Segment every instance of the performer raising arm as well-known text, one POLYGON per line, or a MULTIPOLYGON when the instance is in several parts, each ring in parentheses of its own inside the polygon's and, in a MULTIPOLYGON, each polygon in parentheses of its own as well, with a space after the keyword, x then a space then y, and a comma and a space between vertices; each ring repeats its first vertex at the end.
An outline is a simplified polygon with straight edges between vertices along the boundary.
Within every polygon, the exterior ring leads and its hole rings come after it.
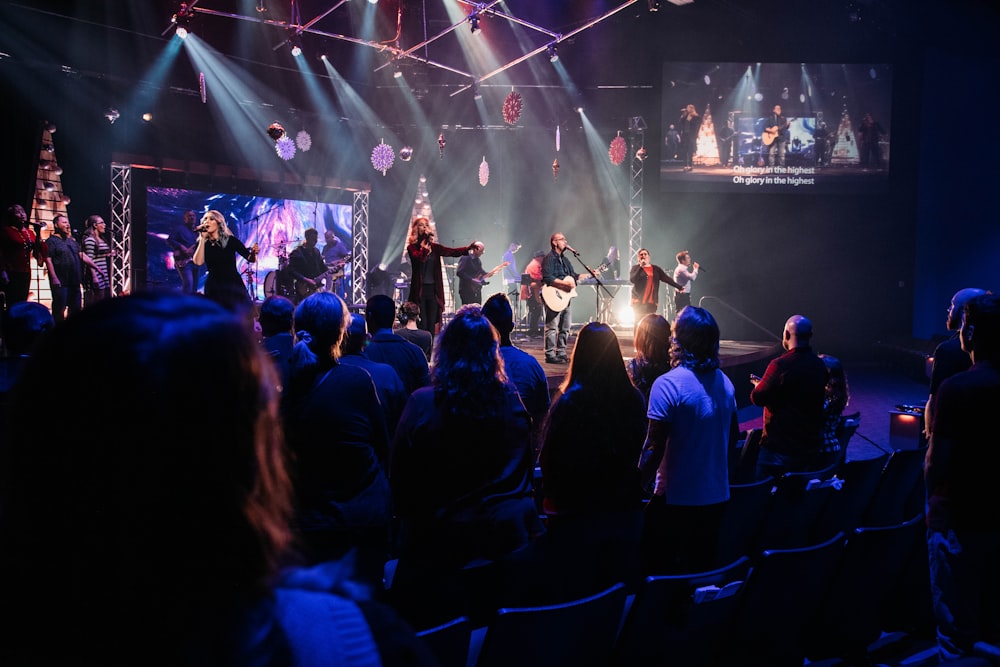
POLYGON ((464 247, 453 248, 444 246, 436 242, 436 238, 429 219, 419 215, 411 221, 406 250, 412 266, 409 300, 418 304, 422 315, 420 327, 436 335, 440 331, 441 315, 445 305, 441 257, 460 257, 468 252, 478 241, 464 247))
POLYGON ((645 315, 656 312, 658 308, 658 296, 660 283, 664 282, 678 290, 683 290, 683 286, 667 274, 665 270, 651 262, 650 252, 645 248, 641 248, 637 254, 638 264, 633 266, 630 270, 629 280, 632 285, 631 304, 634 311, 634 325, 638 328, 638 323, 645 315))

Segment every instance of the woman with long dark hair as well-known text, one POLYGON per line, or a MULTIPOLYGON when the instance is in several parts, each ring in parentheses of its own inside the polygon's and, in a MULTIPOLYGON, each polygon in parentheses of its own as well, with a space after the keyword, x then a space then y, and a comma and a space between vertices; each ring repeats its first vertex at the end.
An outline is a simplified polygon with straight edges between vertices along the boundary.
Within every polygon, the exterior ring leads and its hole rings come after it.
POLYGON ((635 355, 627 364, 627 371, 633 383, 644 395, 647 401, 653 382, 662 374, 670 370, 671 325, 663 316, 653 313, 644 316, 638 323, 634 339, 635 355))

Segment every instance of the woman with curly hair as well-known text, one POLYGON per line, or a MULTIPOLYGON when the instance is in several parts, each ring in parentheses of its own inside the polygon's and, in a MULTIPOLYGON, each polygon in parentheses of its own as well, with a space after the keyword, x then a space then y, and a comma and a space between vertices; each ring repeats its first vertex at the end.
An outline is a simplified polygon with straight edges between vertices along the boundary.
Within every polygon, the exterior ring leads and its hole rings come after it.
POLYGON ((647 401, 654 381, 661 375, 670 369, 671 325, 663 316, 653 313, 646 315, 640 320, 636 329, 634 344, 636 355, 625 364, 632 383, 644 394, 647 401))
POLYGON ((647 574, 696 572, 711 569, 715 563, 715 555, 723 509, 729 498, 728 452, 739 431, 734 385, 719 367, 720 331, 714 317, 704 308, 688 306, 679 313, 672 326, 671 369, 653 383, 648 404, 648 430, 639 465, 644 485, 654 480, 653 495, 646 507, 643 552, 647 574))
POLYGON ((406 252, 412 267, 409 294, 409 300, 419 305, 421 314, 420 327, 436 335, 441 331, 441 315, 445 304, 441 257, 461 257, 480 242, 475 241, 467 246, 455 248, 444 246, 437 242, 436 234, 429 219, 418 215, 411 222, 406 243, 406 252))
POLYGON ((398 563, 393 588, 421 577, 426 584, 433 576, 451 572, 476 559, 497 559, 522 546, 543 530, 532 499, 533 450, 531 444, 531 419, 516 390, 504 372, 498 333, 477 305, 463 306, 440 334, 435 346, 431 385, 413 391, 399 420, 390 455, 390 481, 399 522, 398 563))

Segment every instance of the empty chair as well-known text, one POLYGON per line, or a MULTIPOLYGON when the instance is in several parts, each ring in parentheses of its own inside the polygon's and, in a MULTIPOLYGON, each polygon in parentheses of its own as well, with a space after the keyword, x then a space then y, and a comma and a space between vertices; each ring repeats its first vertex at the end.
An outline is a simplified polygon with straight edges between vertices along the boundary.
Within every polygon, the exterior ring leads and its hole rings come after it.
POLYGON ((721 566, 732 562, 744 555, 753 555, 759 532, 767 513, 775 480, 769 477, 760 481, 743 484, 730 484, 730 499, 725 508, 721 524, 718 546, 717 564, 721 566))
POLYGON ((837 532, 848 534, 861 525, 874 496, 886 463, 889 458, 889 452, 875 457, 863 459, 852 459, 843 463, 836 476, 844 482, 838 493, 831 494, 823 513, 819 520, 818 529, 821 537, 831 536, 837 532))
POLYGON ((887 461, 874 495, 862 523, 866 526, 883 526, 897 524, 913 515, 906 510, 917 492, 918 484, 922 483, 922 474, 926 448, 904 450, 898 449, 893 452, 887 461))
POLYGON ((755 563, 745 583, 730 632, 719 638, 726 656, 721 664, 746 666, 779 667, 794 665, 801 667, 804 661, 803 631, 812 623, 830 584, 844 550, 846 539, 842 533, 825 542, 796 549, 765 551, 755 563))
POLYGON ((441 667, 466 667, 469 657, 470 643, 472 635, 472 625, 468 617, 459 617, 438 626, 421 631, 416 633, 430 648, 440 663, 441 667))
POLYGON ((878 639, 885 624, 881 611, 885 601, 899 577, 900 567, 924 533, 923 516, 922 512, 907 521, 893 526, 881 527, 858 527, 848 535, 845 551, 828 594, 824 600, 817 618, 807 632, 807 652, 811 660, 839 657, 853 663, 863 663, 867 647, 878 639))
POLYGON ((728 628, 736 609, 743 583, 750 570, 750 559, 744 556, 724 567, 704 573, 647 577, 638 591, 626 615, 616 646, 613 664, 619 666, 676 664, 691 667, 714 664, 719 638, 728 628))
POLYGON ((839 466, 835 464, 821 470, 785 473, 775 484, 775 489, 762 527, 759 532, 755 551, 759 552, 768 549, 785 549, 801 547, 821 541, 816 533, 817 523, 831 495, 839 492, 836 485, 831 480, 839 466))
POLYGON ((836 433, 841 445, 841 451, 846 455, 848 445, 852 437, 860 425, 860 412, 856 412, 848 415, 842 415, 839 422, 836 433))
POLYGON ((562 604, 550 606, 500 609, 487 628, 478 651, 476 667, 545 666, 562 665, 604 667, 609 663, 624 610, 627 594, 624 584, 617 584, 596 595, 562 604))

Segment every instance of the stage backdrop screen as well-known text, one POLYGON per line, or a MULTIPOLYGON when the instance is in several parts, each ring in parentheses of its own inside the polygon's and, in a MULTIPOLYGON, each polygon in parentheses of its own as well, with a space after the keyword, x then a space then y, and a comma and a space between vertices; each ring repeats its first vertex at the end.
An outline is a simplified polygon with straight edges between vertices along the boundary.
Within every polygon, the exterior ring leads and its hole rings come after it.
MULTIPOLYGON (((319 232, 319 249, 323 249, 325 232, 331 229, 350 249, 352 245, 351 226, 353 213, 351 205, 237 194, 162 187, 148 187, 146 191, 147 205, 147 284, 180 288, 180 278, 175 268, 177 260, 167 241, 172 231, 182 223, 184 211, 195 210, 199 220, 206 210, 215 209, 223 214, 231 231, 248 246, 258 242, 260 251, 256 265, 248 265, 241 257, 237 257, 238 268, 243 274, 248 291, 257 299, 263 299, 265 282, 269 273, 284 265, 287 254, 302 243, 304 230, 315 227, 319 232)), ((204 269, 200 279, 199 292, 205 278, 204 269)), ((349 276, 350 262, 345 267, 349 276)))
POLYGON ((892 66, 884 64, 741 63, 671 62, 663 66, 660 183, 662 191, 833 193, 882 193, 887 190, 890 161, 892 66), (778 104, 788 123, 787 135, 777 139, 766 123, 778 104), (682 116, 690 104, 698 115, 694 123, 685 123, 682 116))

